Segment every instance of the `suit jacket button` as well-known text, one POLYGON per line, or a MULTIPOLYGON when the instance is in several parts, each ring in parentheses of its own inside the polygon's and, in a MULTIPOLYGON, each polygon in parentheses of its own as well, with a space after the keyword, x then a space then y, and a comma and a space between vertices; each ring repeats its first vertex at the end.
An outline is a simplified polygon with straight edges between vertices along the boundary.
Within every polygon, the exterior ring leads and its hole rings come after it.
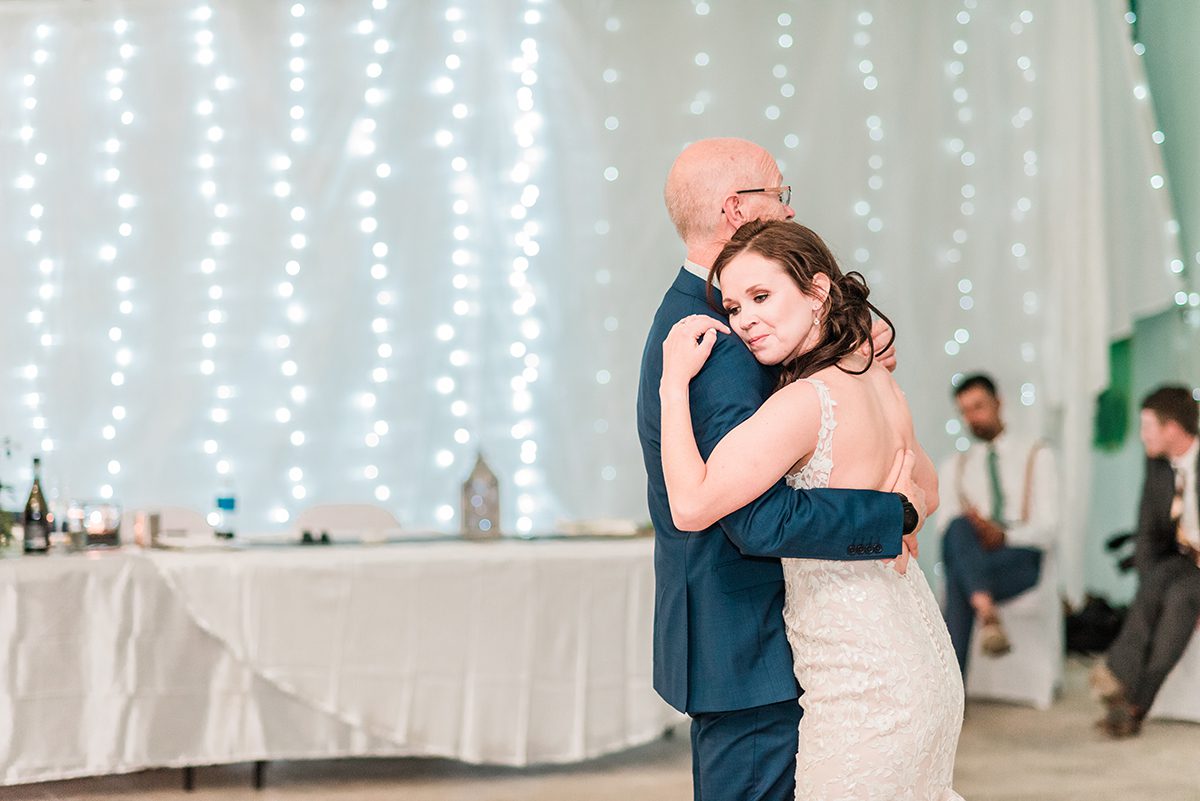
POLYGON ((882 549, 882 545, 878 543, 874 545, 873 550, 874 553, 881 553, 882 549))
POLYGON ((854 550, 853 546, 848 546, 846 552, 849 555, 853 554, 854 550))

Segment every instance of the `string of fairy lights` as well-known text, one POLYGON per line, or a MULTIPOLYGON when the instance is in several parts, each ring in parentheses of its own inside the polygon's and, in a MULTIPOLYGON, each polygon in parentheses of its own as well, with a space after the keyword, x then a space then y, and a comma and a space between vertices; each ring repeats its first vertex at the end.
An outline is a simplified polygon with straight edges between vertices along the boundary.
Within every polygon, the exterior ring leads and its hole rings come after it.
MULTIPOLYGON (((116 275, 117 313, 116 321, 109 329, 109 338, 114 349, 112 354, 113 366, 110 376, 112 407, 112 426, 102 432, 106 440, 115 441, 128 414, 125 400, 127 372, 132 365, 132 350, 126 343, 125 330, 134 310, 134 280, 130 274, 137 259, 127 254, 130 247, 127 241, 134 231, 129 218, 136 205, 136 196, 131 192, 128 177, 122 178, 125 146, 120 133, 121 129, 132 124, 135 116, 128 103, 123 85, 126 75, 125 65, 132 59, 134 51, 127 39, 130 23, 124 17, 114 21, 111 25, 120 65, 111 66, 105 73, 107 87, 106 96, 113 118, 108 135, 100 147, 108 166, 103 170, 103 181, 110 186, 109 193, 120 217, 114 237, 109 236, 99 250, 99 269, 109 276, 116 275)), ((99 487, 100 498, 111 499, 114 495, 114 484, 122 471, 121 462, 111 457, 104 466, 110 478, 99 487)))
MULTIPOLYGON (((378 392, 396 377, 391 366, 394 352, 391 340, 395 327, 392 311, 394 303, 392 292, 384 287, 389 274, 390 246, 383 238, 375 210, 381 185, 391 174, 391 164, 377 160, 378 121, 387 95, 384 89, 391 77, 384 61, 393 48, 393 42, 379 34, 378 16, 388 7, 387 0, 374 0, 369 14, 357 22, 355 31, 369 50, 369 62, 365 69, 366 87, 363 91, 363 113, 355 120, 350 147, 351 153, 374 167, 366 181, 355 193, 351 203, 360 211, 357 225, 365 247, 371 254, 370 274, 373 284, 373 312, 370 317, 369 326, 374 340, 375 356, 368 369, 369 388, 359 394, 359 408, 363 412, 367 429, 363 437, 364 446, 373 454, 390 432, 389 423, 379 411, 378 392)), ((380 465, 387 462, 372 457, 362 469, 362 477, 372 484, 372 495, 377 502, 386 503, 391 497, 391 488, 381 475, 380 465)))
POLYGON ((884 160, 881 151, 885 136, 885 131, 879 107, 881 103, 876 92, 880 85, 875 63, 871 58, 872 29, 876 22, 873 14, 865 10, 856 14, 852 45, 855 77, 860 81, 869 112, 864 121, 867 140, 863 148, 867 153, 867 190, 852 205, 853 216, 861 222, 862 229, 853 256, 857 269, 864 272, 871 286, 877 288, 884 281, 884 272, 872 268, 871 256, 879 249, 876 243, 884 227, 879 202, 872 202, 875 194, 882 188, 884 160))
POLYGON ((55 342, 53 334, 56 286, 61 279, 60 265, 56 263, 45 240, 46 208, 40 176, 50 159, 35 140, 38 132, 39 81, 43 68, 52 57, 48 48, 54 40, 57 32, 48 24, 38 24, 31 31, 29 52, 24 66, 27 71, 21 76, 20 121, 18 137, 23 144, 23 163, 15 182, 16 189, 23 193, 29 220, 23 239, 27 246, 25 260, 37 273, 32 283, 37 289, 30 301, 26 320, 38 333, 39 351, 35 351, 36 360, 24 366, 21 371, 26 382, 24 402, 31 412, 30 426, 39 440, 42 452, 54 451, 55 441, 41 388, 55 342))
POLYGON ((275 176, 272 193, 287 211, 284 233, 286 244, 282 249, 285 255, 275 292, 281 307, 280 331, 274 340, 279 375, 287 389, 272 413, 280 437, 286 437, 288 493, 283 499, 277 493, 268 514, 273 523, 285 523, 291 520, 293 504, 308 497, 302 465, 307 434, 299 425, 302 412, 308 398, 308 390, 304 383, 295 342, 308 318, 307 309, 296 293, 308 260, 309 232, 308 210, 303 202, 294 172, 296 163, 305 157, 310 134, 306 123, 309 113, 306 51, 312 26, 308 9, 303 3, 295 2, 287 6, 285 30, 287 34, 287 71, 282 77, 287 84, 279 90, 287 99, 287 139, 271 160, 275 176))
MULTIPOLYGON (((233 471, 232 456, 224 451, 223 442, 236 392, 227 358, 229 351, 223 345, 231 322, 225 302, 225 281, 233 279, 229 255, 232 238, 228 229, 229 205, 223 200, 228 190, 219 180, 218 156, 223 154, 226 135, 221 112, 223 96, 232 88, 233 80, 218 69, 213 6, 199 2, 190 12, 192 49, 190 61, 201 90, 192 110, 196 120, 197 152, 194 161, 199 202, 205 213, 200 229, 203 239, 197 244, 204 310, 199 321, 200 360, 198 367, 211 403, 203 427, 202 450, 209 459, 217 485, 230 481, 233 471)), ((210 512, 209 521, 216 526, 217 521, 210 512)))
MULTIPOLYGON (((1016 268, 1018 281, 1023 284, 1022 299, 1022 312, 1032 321, 1040 311, 1041 299, 1032 284, 1033 269, 1039 266, 1033 262, 1025 238, 1032 234, 1026 220, 1035 207, 1032 198, 1036 197, 1039 184, 1039 155, 1033 144, 1027 144, 1021 154, 1021 170, 1026 180, 1020 195, 1012 205, 1011 215, 1014 225, 1015 238, 1008 246, 1013 261, 1009 263, 1016 268)), ((1035 66, 1030 56, 1023 52, 1016 58, 1015 67, 1022 78, 1014 84, 1024 88, 1027 101, 1017 109, 1011 120, 1014 130, 1014 139, 1029 143, 1033 126, 1026 125, 1034 120, 1032 105, 1033 85, 1037 78, 1035 66)), ((1033 406, 1037 400, 1036 382, 1027 373, 1019 387, 1019 402, 1024 406, 1033 406)), ((1035 23, 1034 13, 1027 9, 1020 12, 1017 19, 1010 23, 1010 30, 1015 37, 1022 37, 1027 27, 1035 23)), ((1033 365, 1037 360, 1037 345, 1026 339, 1019 344, 1022 365, 1033 365)), ((1031 326, 1021 326, 1022 330, 1029 331, 1031 326)))
MULTIPOLYGON (((538 439, 534 415, 533 385, 539 380, 540 357, 537 351, 542 325, 535 311, 538 299, 529 275, 540 252, 541 223, 534 213, 540 194, 535 178, 543 160, 538 141, 543 121, 536 104, 539 54, 537 38, 533 37, 543 19, 537 0, 530 0, 521 15, 526 34, 520 42, 520 54, 511 61, 511 72, 519 77, 520 85, 515 94, 518 115, 512 128, 518 155, 508 175, 514 187, 519 190, 519 201, 511 206, 510 217, 518 228, 511 242, 520 251, 512 258, 508 281, 515 297, 510 306, 521 336, 509 349, 514 362, 511 381, 511 408, 515 418, 509 434, 518 443, 521 466, 513 476, 518 490, 517 502, 519 515, 515 524, 519 533, 530 533, 537 504, 531 490, 543 481, 537 466, 538 439)), ((607 383, 606 373, 602 370, 597 376, 598 383, 607 383)))
MULTIPOLYGON (((969 139, 972 114, 966 82, 966 60, 969 56, 970 23, 976 4, 971 0, 964 0, 962 8, 956 12, 954 20, 956 34, 944 70, 954 105, 954 135, 945 142, 946 155, 961 173, 958 212, 950 237, 951 241, 939 256, 952 271, 964 263, 964 252, 969 246, 969 229, 975 209, 976 182, 972 176, 976 158, 969 139)), ((956 384, 964 375, 956 369, 956 358, 970 341, 970 330, 965 319, 974 307, 973 283, 969 277, 961 277, 956 284, 959 295, 960 322, 942 347, 951 360, 952 370, 951 383, 956 384)), ((945 428, 948 435, 955 437, 954 445, 957 450, 964 451, 971 445, 969 439, 963 435, 960 420, 955 416, 946 421, 945 428)))
MULTIPOLYGON (((1175 305, 1185 310, 1189 321, 1195 327, 1200 327, 1200 293, 1187 290, 1185 282, 1190 278, 1183 258, 1171 258, 1166 268, 1173 274, 1180 277, 1180 287, 1174 294, 1175 305)), ((1144 60, 1146 48, 1143 42, 1137 40, 1137 14, 1131 10, 1124 13, 1124 18, 1130 30, 1131 51, 1137 60, 1138 75, 1146 76, 1144 60)), ((1153 120, 1152 98, 1146 82, 1138 82, 1133 88, 1134 108, 1148 120, 1153 120)), ((1166 190, 1166 179, 1160 172, 1153 172, 1148 179, 1151 188, 1157 191, 1166 190)), ((1181 234, 1178 220, 1173 217, 1166 223, 1165 236, 1173 238, 1181 234)), ((1155 127, 1150 135, 1152 143, 1160 149, 1167 139, 1162 128, 1155 127)), ((1200 252, 1196 252, 1196 263, 1200 266, 1200 252)), ((1157 163, 1163 162, 1160 150, 1157 163)), ((1200 388, 1196 393, 1200 401, 1200 388)))
MULTIPOLYGON (((478 406, 468 401, 471 389, 468 368, 475 362, 472 356, 473 326, 480 313, 481 262, 473 241, 478 214, 476 203, 478 184, 473 163, 470 159, 466 128, 473 112, 464 88, 466 56, 470 59, 466 45, 471 36, 472 22, 460 6, 452 6, 444 12, 443 18, 449 43, 440 69, 431 86, 433 94, 443 100, 441 122, 433 137, 433 144, 443 154, 449 169, 449 187, 450 215, 446 218, 448 253, 448 313, 435 328, 442 366, 433 380, 433 392, 446 399, 452 427, 451 442, 443 441, 433 454, 433 465, 440 471, 458 470, 463 473, 470 468, 459 456, 476 443, 475 433, 482 419, 478 406)), ((440 524, 451 525, 459 512, 454 505, 444 502, 435 505, 433 513, 440 524)))

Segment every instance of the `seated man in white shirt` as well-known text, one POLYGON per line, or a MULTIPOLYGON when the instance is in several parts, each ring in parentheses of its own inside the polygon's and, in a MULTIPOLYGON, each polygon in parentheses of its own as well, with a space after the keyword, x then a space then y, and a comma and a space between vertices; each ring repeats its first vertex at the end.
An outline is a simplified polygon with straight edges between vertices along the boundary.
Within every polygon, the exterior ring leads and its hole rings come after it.
POLYGON ((1107 704, 1107 714, 1097 725, 1113 739, 1138 735, 1143 719, 1167 677, 1182 656, 1195 631, 1200 612, 1200 438, 1200 411, 1190 389, 1178 385, 1158 388, 1144 399, 1141 412, 1141 436, 1147 457, 1144 483, 1138 519, 1136 554, 1139 588, 1120 632, 1104 659, 1096 664, 1091 677, 1093 691, 1107 704))
POLYGON ((939 475, 944 564, 947 585, 946 622, 964 679, 973 629, 979 621, 982 652, 994 656, 1011 650, 996 605, 1034 587, 1039 579, 1044 551, 1052 547, 1058 528, 1057 471, 1053 452, 1039 439, 1018 436, 1007 431, 1001 417, 1001 404, 994 381, 985 374, 967 376, 955 387, 954 394, 962 418, 978 441, 946 462, 939 475))

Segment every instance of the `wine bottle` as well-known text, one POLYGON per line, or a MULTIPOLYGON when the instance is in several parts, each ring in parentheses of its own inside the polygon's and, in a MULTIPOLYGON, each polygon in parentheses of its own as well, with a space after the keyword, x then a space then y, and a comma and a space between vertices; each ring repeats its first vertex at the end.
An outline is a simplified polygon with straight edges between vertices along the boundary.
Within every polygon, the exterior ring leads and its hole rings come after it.
POLYGON ((46 553, 49 548, 51 526, 49 509, 41 487, 41 467, 40 458, 33 457, 33 484, 24 511, 24 552, 29 553, 46 553))

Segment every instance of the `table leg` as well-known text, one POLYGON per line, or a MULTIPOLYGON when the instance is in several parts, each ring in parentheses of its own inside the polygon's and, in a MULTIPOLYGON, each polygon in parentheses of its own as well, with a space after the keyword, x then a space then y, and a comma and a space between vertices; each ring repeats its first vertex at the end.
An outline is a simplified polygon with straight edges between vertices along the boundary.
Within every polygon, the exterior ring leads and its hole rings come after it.
POLYGON ((182 778, 183 782, 183 790, 187 792, 192 792, 194 789, 194 767, 188 766, 183 768, 182 778))
POLYGON ((255 790, 261 790, 264 785, 264 775, 266 762, 261 760, 254 763, 254 772, 253 785, 255 790))

